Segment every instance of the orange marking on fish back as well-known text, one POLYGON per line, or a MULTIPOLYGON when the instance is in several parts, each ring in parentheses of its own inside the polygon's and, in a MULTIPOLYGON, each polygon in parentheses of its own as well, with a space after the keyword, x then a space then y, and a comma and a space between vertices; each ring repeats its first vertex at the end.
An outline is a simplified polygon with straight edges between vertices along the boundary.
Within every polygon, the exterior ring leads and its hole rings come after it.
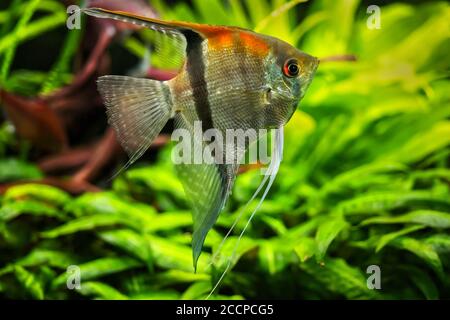
POLYGON ((202 33, 208 38, 208 41, 210 48, 215 49, 223 48, 232 46, 234 41, 233 36, 233 32, 226 28, 218 28, 210 31, 213 31, 211 32, 207 32, 203 31, 202 33))
POLYGON ((239 34, 242 42, 245 48, 251 52, 252 52, 259 56, 265 56, 269 53, 270 49, 269 45, 262 39, 255 35, 249 32, 239 32, 239 34))
POLYGON ((202 24, 177 21, 165 21, 153 18, 144 17, 137 15, 121 11, 114 11, 102 9, 96 9, 102 12, 114 14, 137 19, 155 24, 163 27, 179 29, 189 29, 199 33, 206 38, 207 38, 211 49, 218 49, 232 46, 235 42, 234 35, 238 33, 244 48, 250 52, 262 57, 266 56, 269 52, 270 48, 268 44, 261 38, 249 31, 237 27, 217 26, 202 24))

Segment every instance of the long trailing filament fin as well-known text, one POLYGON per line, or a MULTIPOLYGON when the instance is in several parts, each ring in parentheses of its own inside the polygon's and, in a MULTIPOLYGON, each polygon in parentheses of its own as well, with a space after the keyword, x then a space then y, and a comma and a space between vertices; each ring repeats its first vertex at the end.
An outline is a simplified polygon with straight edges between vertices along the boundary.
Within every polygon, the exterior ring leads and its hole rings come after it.
MULTIPOLYGON (((266 187, 262 196, 258 204, 250 216, 245 226, 241 232, 237 240, 227 264, 227 265, 221 276, 210 292, 206 298, 207 301, 218 287, 228 271, 230 269, 232 262, 235 258, 237 251, 237 249, 243 236, 250 224, 254 216, 261 206, 267 195, 277 175, 283 155, 284 135, 284 128, 279 128, 274 131, 275 140, 272 144, 272 158, 269 166, 267 170, 266 175, 257 191, 255 193, 254 198, 261 189, 268 179, 266 187)), ((232 227, 233 229, 237 222, 235 222, 232 227)), ((227 237, 228 235, 231 231, 228 232, 227 237)), ((238 219, 241 217, 239 215, 238 219)))

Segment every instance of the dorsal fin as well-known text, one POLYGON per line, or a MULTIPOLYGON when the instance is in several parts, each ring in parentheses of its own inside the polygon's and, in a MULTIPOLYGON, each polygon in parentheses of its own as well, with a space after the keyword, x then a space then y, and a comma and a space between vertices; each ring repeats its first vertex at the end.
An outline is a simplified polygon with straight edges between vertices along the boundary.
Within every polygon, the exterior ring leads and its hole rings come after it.
POLYGON ((269 52, 269 47, 266 41, 257 34, 252 31, 238 27, 210 25, 177 21, 168 21, 140 16, 120 11, 114 11, 98 8, 89 8, 81 10, 85 13, 94 17, 111 19, 144 27, 159 32, 176 36, 183 36, 188 42, 193 35, 197 35, 194 40, 203 39, 208 39, 210 46, 214 49, 229 46, 232 42, 236 41, 232 34, 239 33, 240 44, 247 48, 247 49, 260 55, 265 55, 269 52))
POLYGON ((167 21, 140 16, 120 11, 113 11, 100 8, 86 8, 81 11, 93 17, 111 19, 144 27, 157 31, 181 34, 189 33, 189 31, 194 32, 200 35, 204 38, 208 38, 214 36, 214 35, 223 31, 231 31, 232 28, 223 26, 213 26, 202 24, 173 21, 167 21))

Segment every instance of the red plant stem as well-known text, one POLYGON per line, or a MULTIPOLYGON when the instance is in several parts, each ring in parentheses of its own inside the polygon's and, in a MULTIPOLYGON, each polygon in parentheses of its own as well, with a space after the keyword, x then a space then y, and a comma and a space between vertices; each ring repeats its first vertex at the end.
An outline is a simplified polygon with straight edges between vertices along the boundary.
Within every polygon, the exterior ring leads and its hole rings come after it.
POLYGON ((122 149, 117 141, 115 133, 113 129, 109 128, 100 142, 89 160, 73 177, 73 181, 91 181, 97 177, 103 167, 122 152, 122 149))
POLYGON ((92 156, 94 148, 97 146, 92 144, 91 146, 85 147, 69 150, 60 154, 48 157, 40 161, 39 161, 38 165, 41 170, 46 173, 52 173, 61 172, 72 169, 80 167, 87 163, 92 156))
POLYGON ((335 56, 331 56, 320 59, 320 61, 321 63, 334 62, 353 61, 351 62, 357 61, 357 57, 354 55, 337 55, 335 56))
MULTIPOLYGON (((121 154, 123 153, 123 149, 118 142, 114 130, 111 128, 109 128, 102 139, 102 140, 95 149, 95 153, 91 155, 91 159, 73 176, 73 180, 78 181, 92 181, 97 178, 103 168, 121 154)), ((159 135, 155 140, 152 145, 153 148, 163 146, 169 141, 169 137, 166 135, 159 135)))
POLYGON ((98 38, 98 40, 90 56, 84 66, 82 70, 78 73, 74 79, 71 84, 61 89, 48 98, 50 100, 57 99, 69 95, 84 84, 93 74, 96 70, 99 62, 103 54, 117 32, 113 26, 109 26, 106 28, 102 28, 98 38))
POLYGON ((29 99, 9 93, 0 89, 0 97, 9 118, 14 125, 18 134, 23 138, 29 140, 35 145, 43 149, 50 151, 64 150, 67 146, 67 138, 66 133, 60 118, 49 106, 43 99, 29 99))

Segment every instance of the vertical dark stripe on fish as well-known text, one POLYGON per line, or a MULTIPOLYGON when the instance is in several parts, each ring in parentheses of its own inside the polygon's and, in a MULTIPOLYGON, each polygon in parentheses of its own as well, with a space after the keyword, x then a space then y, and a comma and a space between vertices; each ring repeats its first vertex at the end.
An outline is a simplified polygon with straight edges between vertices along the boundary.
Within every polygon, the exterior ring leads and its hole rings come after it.
MULTIPOLYGON (((202 45, 204 39, 198 34, 190 30, 184 30, 183 33, 186 38, 187 46, 186 50, 187 54, 187 71, 189 75, 196 110, 198 118, 202 121, 202 128, 203 132, 213 128, 213 123, 210 103, 208 97, 208 89, 205 77, 206 71, 204 60, 202 45)), ((223 208, 225 198, 228 191, 228 186, 230 179, 229 173, 225 164, 216 164, 216 168, 220 176, 221 182, 221 187, 220 198, 222 201, 219 211, 223 208)), ((224 156, 222 151, 218 152, 224 156)))
POLYGON ((202 127, 203 133, 209 129, 213 128, 213 123, 211 111, 211 107, 209 102, 207 85, 205 77, 206 68, 205 68, 202 45, 204 39, 196 32, 189 30, 184 30, 183 33, 187 41, 187 46, 186 50, 187 54, 187 71, 189 75, 197 116, 202 123, 202 127))

